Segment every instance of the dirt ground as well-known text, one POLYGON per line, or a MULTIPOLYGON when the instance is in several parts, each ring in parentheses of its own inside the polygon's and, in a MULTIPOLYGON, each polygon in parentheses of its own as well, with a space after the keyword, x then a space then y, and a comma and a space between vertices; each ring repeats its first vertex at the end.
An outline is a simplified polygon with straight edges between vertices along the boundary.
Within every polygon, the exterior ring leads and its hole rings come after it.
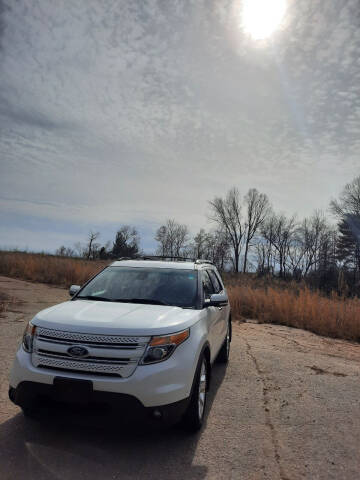
POLYGON ((12 360, 26 322, 39 310, 68 298, 67 292, 62 289, 0 277, 0 293, 10 301, 7 312, 0 317, 1 332, 0 339, 0 479, 7 479, 157 479, 237 479, 246 480, 269 479, 292 480, 300 479, 355 480, 360 478, 360 384, 359 380, 360 346, 347 342, 323 338, 304 331, 278 326, 251 323, 235 324, 230 362, 227 368, 215 365, 206 426, 200 434, 191 437, 176 427, 166 431, 141 428, 127 429, 93 426, 74 421, 41 423, 24 419, 18 408, 7 399, 8 375, 12 360))

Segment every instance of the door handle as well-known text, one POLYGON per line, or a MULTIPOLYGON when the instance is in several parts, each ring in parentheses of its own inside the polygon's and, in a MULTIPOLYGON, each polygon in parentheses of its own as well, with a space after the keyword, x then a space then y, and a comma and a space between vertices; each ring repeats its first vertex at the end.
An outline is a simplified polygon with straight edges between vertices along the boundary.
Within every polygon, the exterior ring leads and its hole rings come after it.
POLYGON ((218 310, 222 310, 223 307, 219 306, 218 309, 218 310))

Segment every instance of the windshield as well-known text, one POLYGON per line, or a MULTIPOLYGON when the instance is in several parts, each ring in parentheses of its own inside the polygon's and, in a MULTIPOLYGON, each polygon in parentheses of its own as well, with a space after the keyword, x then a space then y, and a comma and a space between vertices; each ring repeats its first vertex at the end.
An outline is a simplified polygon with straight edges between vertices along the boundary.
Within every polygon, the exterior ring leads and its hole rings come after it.
POLYGON ((193 270, 169 269, 162 268, 118 267, 108 267, 86 285, 76 299, 88 299, 106 301, 140 303, 166 305, 185 307, 194 307, 196 302, 197 292, 197 271, 193 270))

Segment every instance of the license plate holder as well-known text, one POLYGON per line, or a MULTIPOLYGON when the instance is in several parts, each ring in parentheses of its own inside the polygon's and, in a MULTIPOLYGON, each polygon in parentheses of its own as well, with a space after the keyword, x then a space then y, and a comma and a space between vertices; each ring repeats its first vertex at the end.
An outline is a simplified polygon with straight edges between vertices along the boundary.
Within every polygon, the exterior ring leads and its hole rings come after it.
POLYGON ((55 400, 74 403, 85 403, 90 401, 92 396, 93 390, 93 385, 92 381, 86 380, 70 379, 62 377, 55 377, 53 382, 54 386, 54 392, 55 400))

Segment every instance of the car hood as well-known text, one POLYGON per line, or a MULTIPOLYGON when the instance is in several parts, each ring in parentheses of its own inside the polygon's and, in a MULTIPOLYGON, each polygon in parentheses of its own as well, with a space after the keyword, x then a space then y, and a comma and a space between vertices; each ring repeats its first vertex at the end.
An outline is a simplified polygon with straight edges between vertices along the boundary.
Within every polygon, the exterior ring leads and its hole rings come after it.
POLYGON ((87 300, 75 300, 62 303, 41 311, 32 320, 33 325, 65 331, 115 335, 159 335, 171 333, 187 328, 196 322, 200 311, 196 310, 170 306, 107 302, 87 300))

